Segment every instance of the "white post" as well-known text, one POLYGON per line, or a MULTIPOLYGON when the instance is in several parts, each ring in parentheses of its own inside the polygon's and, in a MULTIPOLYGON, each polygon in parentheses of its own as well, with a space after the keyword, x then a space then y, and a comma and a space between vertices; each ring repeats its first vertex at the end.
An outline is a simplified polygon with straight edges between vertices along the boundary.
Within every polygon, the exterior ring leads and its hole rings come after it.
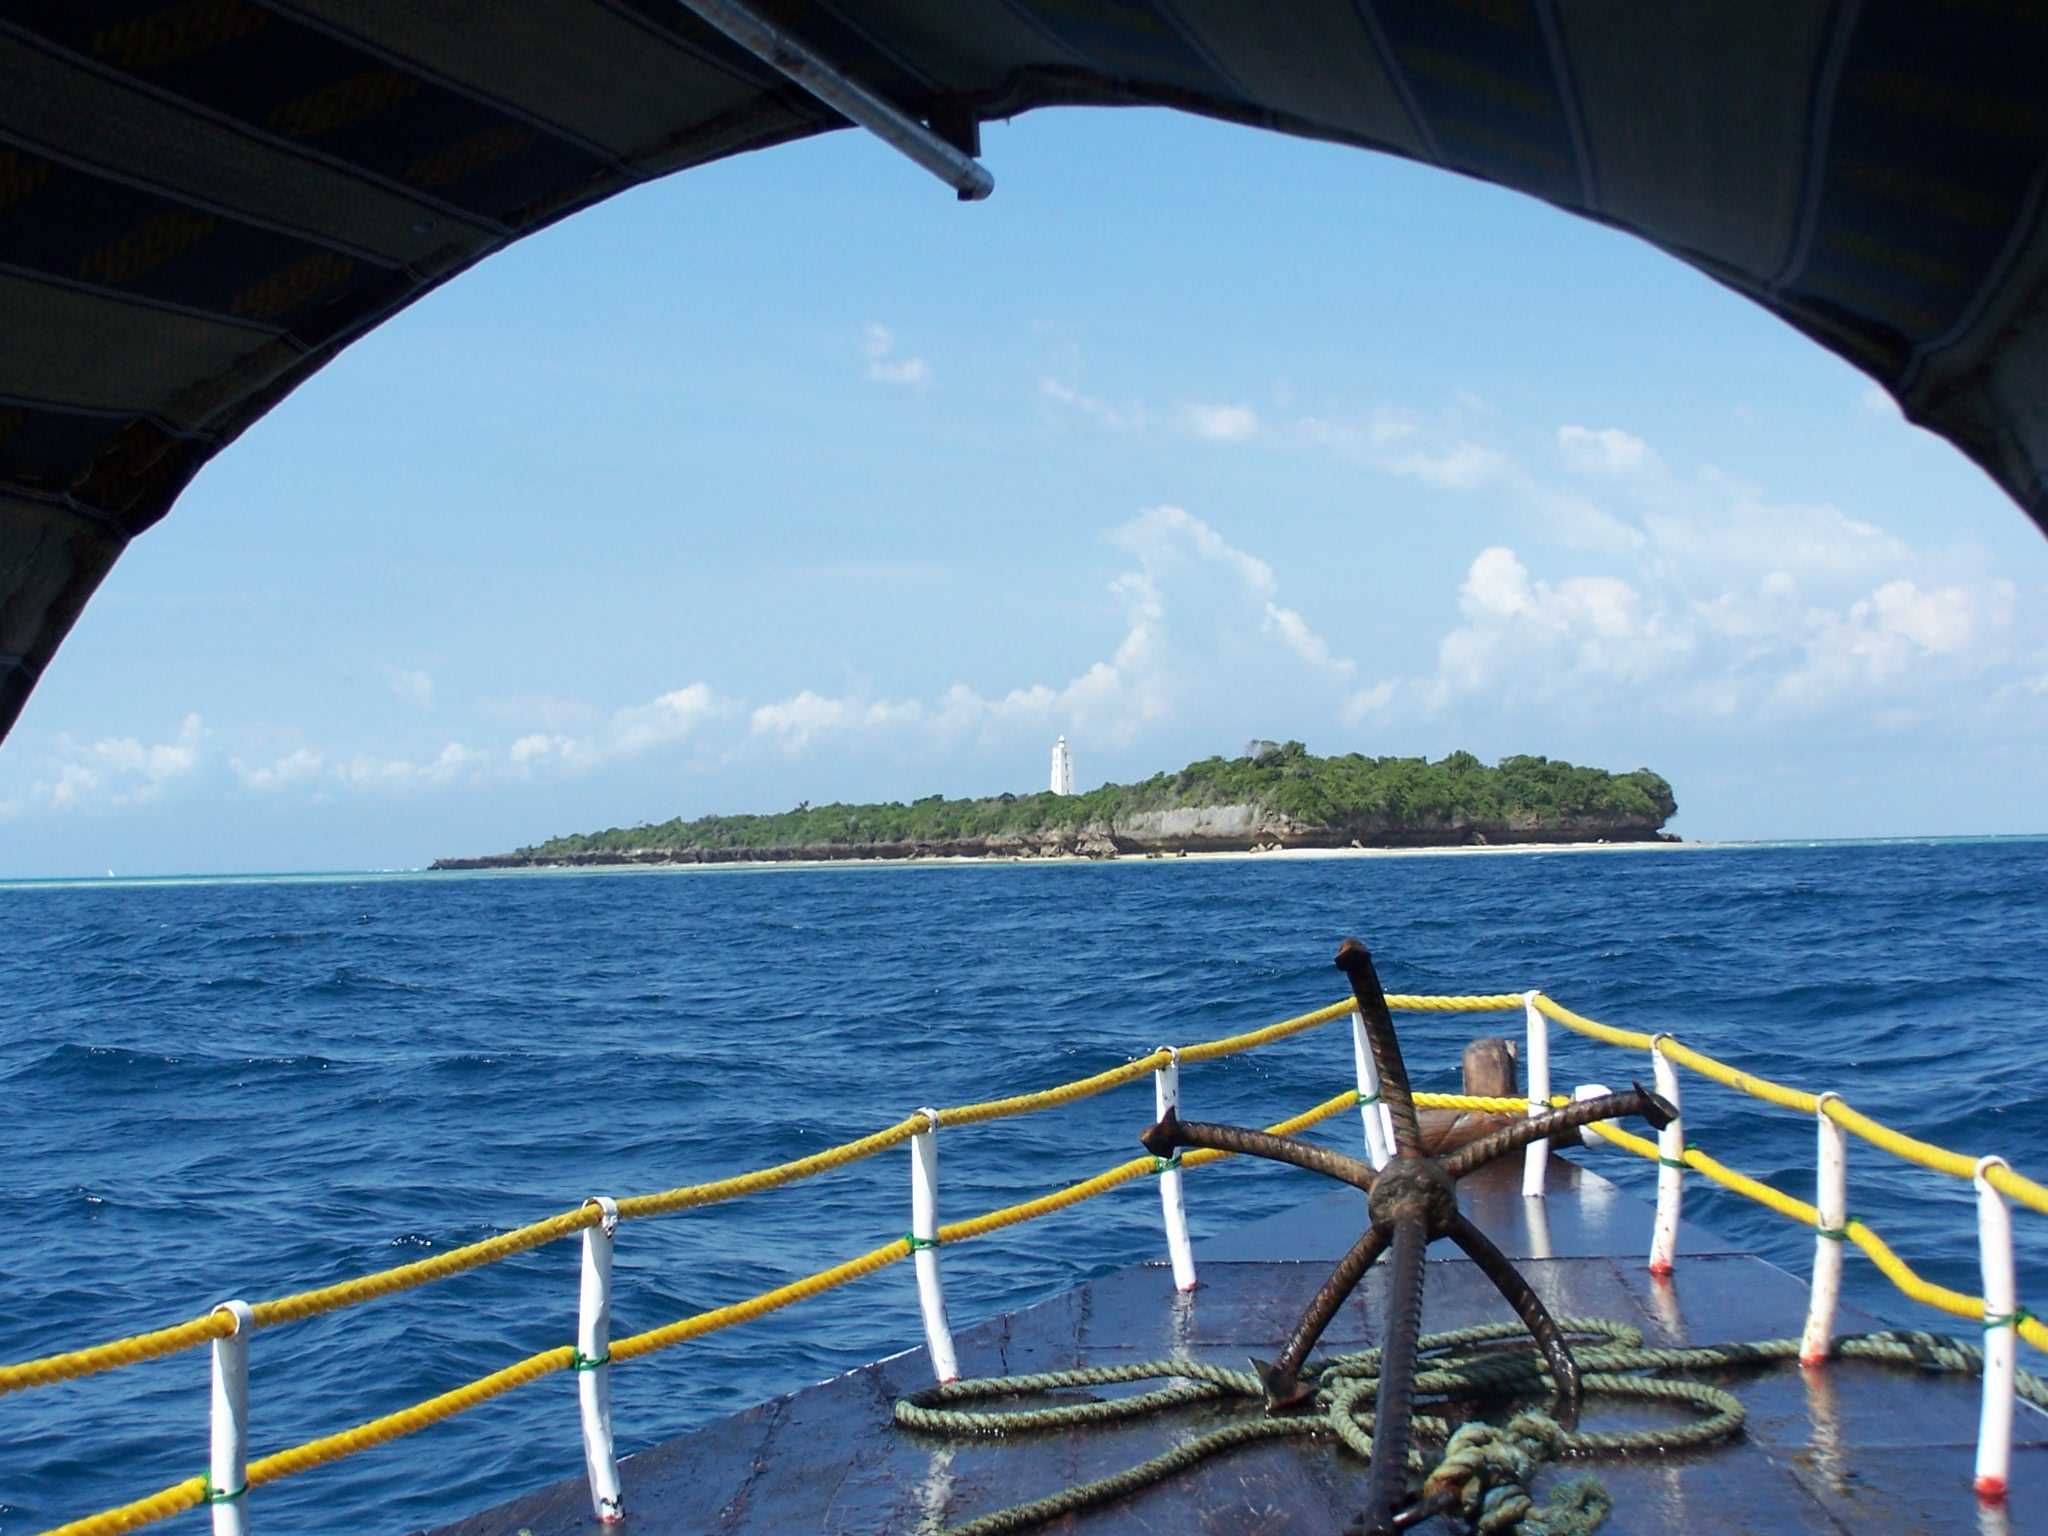
POLYGON ((1393 1138, 1390 1112, 1382 1100, 1380 1080, 1362 1015, 1354 1006, 1352 1027, 1357 1088, 1368 1160, 1374 1168, 1383 1168, 1392 1158, 1393 1138))
POLYGON ((231 1314, 236 1331, 212 1343, 210 1450, 207 1498, 211 1508, 213 1536, 248 1536, 248 1435, 247 1414, 249 1341, 254 1329, 253 1311, 244 1301, 224 1301, 214 1310, 231 1314))
POLYGON ((940 1123, 937 1109, 925 1108, 917 1111, 927 1119, 929 1129, 911 1137, 912 1169, 912 1220, 911 1241, 921 1309, 934 1376, 942 1383, 957 1380, 960 1373, 946 1312, 939 1262, 937 1227, 938 1160, 936 1134, 940 1123))
POLYGON ((2015 1385, 2015 1344, 2019 1321, 2010 1214, 2004 1198, 1985 1178, 1988 1168, 2005 1166, 2004 1160, 1995 1156, 1979 1159, 1973 1174, 1978 1196, 1980 1260, 1985 1300, 1983 1398, 1974 1486, 1981 1504, 2002 1505, 2007 1498, 2015 1385))
POLYGON ((622 1490, 615 1452, 609 1401, 611 1279, 615 1235, 619 1218, 616 1202, 607 1197, 594 1197, 588 1203, 599 1207, 600 1223, 584 1230, 577 1339, 573 1364, 576 1372, 589 1488, 596 1517, 602 1525, 624 1521, 622 1490))
MULTIPOLYGON (((1177 1153, 1172 1159, 1164 1161, 1159 1171, 1163 1217, 1176 1291, 1184 1293, 1195 1290, 1197 1282, 1184 1206, 1183 1175, 1177 1153)), ((1155 1072, 1155 1119, 1164 1119, 1168 1111, 1178 1109, 1178 1053, 1174 1047, 1161 1047, 1169 1057, 1168 1064, 1155 1072)))
MULTIPOLYGON (((1535 1117, 1548 1111, 1551 1091, 1550 1066, 1548 1044, 1548 1021, 1536 1006, 1537 991, 1524 993, 1526 1020, 1525 1074, 1529 1116, 1535 1117)), ((1547 1138, 1538 1138, 1526 1147, 1522 1194, 1528 1199, 1544 1197, 1549 1144, 1547 1138)))
POLYGON ((1840 1097, 1831 1091, 1820 1094, 1816 1106, 1818 1133, 1816 1204, 1818 1222, 1809 1309, 1802 1337, 1799 1358, 1802 1365, 1824 1364, 1832 1352, 1833 1330, 1840 1289, 1844 1245, 1846 1241, 1846 1132, 1827 1113, 1828 1102, 1840 1097))
MULTIPOLYGON (((1668 1276, 1674 1272, 1676 1247, 1682 1206, 1684 1138, 1682 1118, 1677 1113, 1659 1133, 1659 1170, 1653 1236, 1648 1267, 1651 1274, 1668 1276)), ((1663 1043, 1671 1037, 1662 1033, 1654 1038, 1651 1045, 1654 1091, 1676 1111, 1681 1109, 1681 1090, 1676 1066, 1664 1054, 1663 1043)))

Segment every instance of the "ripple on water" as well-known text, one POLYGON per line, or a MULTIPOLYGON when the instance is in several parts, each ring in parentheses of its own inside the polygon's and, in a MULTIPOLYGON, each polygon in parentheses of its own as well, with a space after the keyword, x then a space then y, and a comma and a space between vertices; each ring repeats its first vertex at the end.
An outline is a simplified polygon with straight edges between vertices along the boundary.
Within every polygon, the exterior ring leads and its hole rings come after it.
MULTIPOLYGON (((1154 1047, 1236 1032, 1335 998, 1334 941, 1362 934, 1395 991, 1497 991, 1539 986, 1594 1017, 1680 1036, 1786 1082, 1837 1089, 1914 1134, 2048 1169, 2048 1095, 2037 1067, 2048 937, 2048 843, 1981 843, 1478 858, 451 880, 4 889, 9 1154, 0 1217, 36 1238, 8 1251, 0 1355, 41 1353, 54 1317, 74 1343, 191 1316, 227 1295, 261 1298, 420 1258, 582 1201, 703 1181, 820 1149, 927 1105, 992 1097, 1103 1069, 1154 1047)), ((333 1430, 560 1341, 575 1293, 575 1249, 566 1243, 410 1296, 262 1336, 254 1382, 266 1446, 333 1430)), ((629 1228, 618 1249, 618 1326, 642 1328, 742 1296, 902 1231, 902 1156, 897 1152, 796 1189, 629 1228)), ((0 1474, 9 1528, 33 1529, 186 1476, 205 1396, 189 1370, 167 1367, 107 1377, 86 1391, 0 1398, 0 1474)), ((558 1396, 541 1389, 378 1452, 349 1471, 266 1489, 265 1531, 410 1530, 576 1470, 558 1396)), ((618 1374, 615 1416, 628 1449, 915 1341, 910 1282, 895 1272, 618 1374)), ((1150 1099, 1144 1084, 1047 1117, 948 1133, 946 1204, 965 1215, 1122 1161, 1150 1099)), ((1140 1185, 1074 1219, 1012 1229, 949 1257, 949 1300, 961 1321, 1043 1296, 1157 1246, 1156 1207, 1140 1185)), ((1968 1190, 1856 1146, 1851 1203, 1935 1280, 1975 1288, 1968 1190)), ((1255 1058, 1189 1067, 1183 1091, 1215 1117, 1262 1120, 1321 1099, 1350 1080, 1347 1031, 1296 1037, 1255 1058)), ((1687 1103, 1692 1138, 1794 1194, 1811 1194, 1812 1123, 1703 1086, 1687 1103)), ((1198 1230, 1224 1229, 1310 1192, 1288 1174, 1222 1167, 1190 1189, 1198 1230)), ((1700 1185, 1687 1210, 1788 1268, 1804 1269, 1813 1239, 1738 1199, 1700 1185)), ((1450 1087, 1465 1038, 1515 1019, 1420 1016, 1403 1026, 1418 1083, 1450 1087)), ((1561 1036, 1561 1079, 1620 1078, 1612 1052, 1561 1036)), ((2023 1222, 2023 1290, 2048 1295, 2048 1240, 2023 1222)), ((1852 1264, 1853 1300, 1904 1321, 1917 1314, 1852 1264)), ((1599 1166, 1647 1192, 1652 1170, 1606 1157, 1599 1166)))

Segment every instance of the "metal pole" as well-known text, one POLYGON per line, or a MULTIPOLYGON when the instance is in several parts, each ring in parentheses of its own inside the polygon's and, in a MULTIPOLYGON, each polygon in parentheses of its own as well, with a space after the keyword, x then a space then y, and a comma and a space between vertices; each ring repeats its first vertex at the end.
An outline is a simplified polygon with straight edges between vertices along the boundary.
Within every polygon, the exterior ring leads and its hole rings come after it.
POLYGON ((222 1302, 215 1310, 228 1312, 235 1321, 235 1332, 212 1342, 210 1449, 207 1491, 214 1536, 248 1536, 248 1437, 247 1414, 249 1341, 254 1329, 253 1310, 243 1301, 222 1302))
POLYGON ((2005 1504, 2008 1489, 2015 1382, 2018 1311, 2010 1213, 2004 1198, 1985 1178, 1988 1168, 2007 1166, 2001 1157, 1980 1158, 1974 1170, 1979 1216, 1980 1261, 1985 1299, 1983 1396, 1974 1484, 1980 1503, 1995 1506, 2005 1504))
POLYGON ((938 1110, 928 1107, 917 1111, 927 1119, 929 1129, 911 1137, 912 1169, 912 1221, 911 1240, 921 1309, 934 1375, 942 1383, 958 1380, 960 1373, 946 1312, 939 1262, 937 1224, 938 1158, 936 1135, 939 1125, 938 1110))
MULTIPOLYGON (((1527 1083, 1528 1116, 1539 1116, 1548 1110, 1551 1086, 1548 1040, 1548 1021, 1536 1006, 1537 990, 1524 993, 1526 1020, 1525 1074, 1527 1083)), ((1549 1145, 1547 1138, 1539 1137, 1529 1143, 1526 1149, 1522 1192, 1525 1198, 1544 1198, 1549 1145)))
POLYGON ((962 202, 988 198, 995 184, 989 171, 968 155, 738 0, 679 0, 686 9, 854 123, 865 128, 936 177, 954 187, 962 202))
MULTIPOLYGON (((1190 1292, 1196 1288, 1197 1281, 1184 1205, 1183 1174, 1177 1150, 1159 1171, 1163 1217, 1175 1287, 1178 1292, 1190 1292)), ((1155 1072, 1155 1122, 1164 1120, 1169 1112, 1178 1109, 1178 1052, 1173 1047, 1163 1047, 1169 1058, 1168 1064, 1155 1072)))
POLYGON ((1362 1011, 1354 1010, 1352 1030, 1357 1088, 1368 1160, 1375 1169, 1383 1168, 1393 1155, 1393 1139, 1390 1114, 1381 1096, 1379 1073, 1371 1050, 1362 1011))
MULTIPOLYGON (((1659 1171, 1653 1237, 1647 1269, 1654 1275, 1670 1275, 1675 1270, 1675 1250, 1682 1208, 1684 1139, 1682 1118, 1676 1114, 1659 1133, 1659 1171)), ((1663 1045, 1670 1037, 1661 1033, 1652 1040, 1653 1090, 1675 1110, 1681 1110, 1680 1083, 1675 1065, 1664 1054, 1663 1045)))
POLYGON ((611 1282, 614 1240, 619 1218, 616 1202, 609 1198, 596 1196, 589 1202, 600 1209, 600 1224, 584 1231, 575 1365, 589 1488, 596 1517, 603 1525, 624 1521, 622 1489, 615 1452, 609 1400, 611 1282))
POLYGON ((1799 1354, 1802 1365, 1817 1365, 1825 1362, 1832 1352, 1834 1321, 1839 1297, 1846 1229, 1846 1132, 1827 1114, 1827 1103, 1840 1097, 1831 1091, 1820 1094, 1816 1107, 1818 1145, 1816 1199, 1818 1222, 1810 1302, 1799 1354))

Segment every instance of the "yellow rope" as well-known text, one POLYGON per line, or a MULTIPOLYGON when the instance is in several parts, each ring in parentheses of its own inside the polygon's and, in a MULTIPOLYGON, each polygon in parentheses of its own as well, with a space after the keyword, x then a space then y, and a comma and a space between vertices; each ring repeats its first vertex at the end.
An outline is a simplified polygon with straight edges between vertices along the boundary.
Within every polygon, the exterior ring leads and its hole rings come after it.
POLYGON ((707 1333, 746 1322, 874 1272, 907 1257, 913 1250, 909 1238, 900 1238, 857 1257, 756 1296, 745 1301, 714 1309, 613 1342, 610 1353, 614 1361, 629 1360, 660 1351, 707 1333))
MULTIPOLYGON (((1925 1280, 1860 1219, 1852 1217, 1845 1224, 1844 1233, 1905 1296, 1916 1301, 1960 1317, 1983 1320, 1985 1310, 1984 1300, 1925 1280)), ((1693 1147, 1684 1154, 1685 1163, 1711 1179, 1806 1226, 1818 1228, 1820 1221, 1817 1208, 1731 1169, 1693 1147)), ((1607 1141, 1654 1162, 1660 1156, 1657 1144, 1607 1123, 1597 1123, 1591 1128, 1607 1141)), ((2030 1316, 2022 1316, 2017 1327, 2022 1338, 2037 1348, 2048 1352, 2048 1327, 2030 1316)))
MULTIPOLYGON (((1854 1109, 1839 1097, 1830 1097, 1823 1110, 1818 1096, 1749 1074, 1697 1051, 1666 1034, 1662 1051, 1670 1060, 1759 1099, 1803 1113, 1821 1112, 1868 1142, 1908 1162, 1963 1179, 1973 1179, 1978 1160, 1899 1132, 1854 1109)), ((1625 1048, 1648 1050, 1656 1037, 1619 1029, 1588 1019, 1538 993, 1536 1006, 1545 1016, 1577 1032, 1625 1048)), ((2005 1167, 1994 1166, 1986 1172, 1987 1182, 2013 1200, 2048 1215, 2048 1187, 2005 1167)))
POLYGON ((667 1214, 772 1189, 855 1162, 905 1142, 928 1125, 922 1115, 914 1115, 873 1134, 781 1165, 717 1181, 618 1200, 620 1218, 631 1219, 667 1214))
POLYGON ((1386 1001, 1391 1012, 1488 1012, 1521 1011, 1526 1004, 1522 993, 1439 996, 1399 994, 1387 995, 1386 1001))
POLYGON ((251 1309, 258 1329, 298 1321, 400 1292, 496 1262, 598 1224, 601 1216, 598 1206, 588 1205, 444 1253, 347 1281, 255 1304, 251 1309))
POLYGON ((421 1402, 354 1427, 261 1458, 249 1464, 248 1477, 252 1487, 301 1473, 420 1431, 522 1385, 570 1367, 576 1355, 571 1346, 560 1346, 531 1356, 485 1376, 421 1402))
POLYGON ((207 1501, 208 1479, 203 1475, 184 1480, 142 1499, 52 1528, 42 1536, 115 1536, 199 1506, 207 1501))
POLYGON ((0 1368, 0 1394, 76 1378, 178 1352, 232 1334, 236 1325, 231 1314, 216 1312, 158 1330, 0 1368))
MULTIPOLYGON (((938 1113, 941 1126, 967 1125, 1052 1108, 1087 1098, 1149 1075, 1169 1064, 1172 1057, 1162 1048, 1122 1066, 1047 1089, 999 1099, 940 1109, 938 1113)), ((922 1130, 925 1122, 918 1120, 917 1129, 922 1130)))
POLYGON ((1319 1010, 1245 1033, 1181 1047, 1178 1054, 1182 1063, 1193 1063, 1235 1055, 1344 1017, 1355 1009, 1355 1002, 1347 1000, 1319 1010))
POLYGON ((1973 1178, 1976 1160, 1902 1134, 1860 1113, 1839 1099, 1830 1099, 1823 1112, 1833 1121, 1893 1155, 1927 1168, 1965 1179, 1973 1178))
POLYGON ((1544 1016, 1574 1031, 1622 1047, 1648 1051, 1652 1042, 1651 1036, 1606 1025, 1577 1014, 1539 992, 1534 998, 1534 1005, 1544 1016))

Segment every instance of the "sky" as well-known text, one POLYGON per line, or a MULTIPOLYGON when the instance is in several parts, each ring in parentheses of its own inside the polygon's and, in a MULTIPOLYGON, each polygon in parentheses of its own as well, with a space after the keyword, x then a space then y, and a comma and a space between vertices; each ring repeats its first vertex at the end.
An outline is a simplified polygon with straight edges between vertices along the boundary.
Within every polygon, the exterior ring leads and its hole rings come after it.
POLYGON ((1670 778, 1684 836, 1712 840, 2048 832, 2048 541, 1955 449, 1908 424, 1866 378, 1753 306, 1650 247, 1514 194, 1389 159, 1149 110, 1063 110, 984 130, 995 197, 970 206, 866 136, 846 132, 697 170, 619 197, 500 254, 360 341, 216 459, 108 577, 0 751, 0 877, 397 868, 669 816, 1041 788, 1063 732, 1082 788, 1290 737, 1321 753, 1543 755, 1670 778))

